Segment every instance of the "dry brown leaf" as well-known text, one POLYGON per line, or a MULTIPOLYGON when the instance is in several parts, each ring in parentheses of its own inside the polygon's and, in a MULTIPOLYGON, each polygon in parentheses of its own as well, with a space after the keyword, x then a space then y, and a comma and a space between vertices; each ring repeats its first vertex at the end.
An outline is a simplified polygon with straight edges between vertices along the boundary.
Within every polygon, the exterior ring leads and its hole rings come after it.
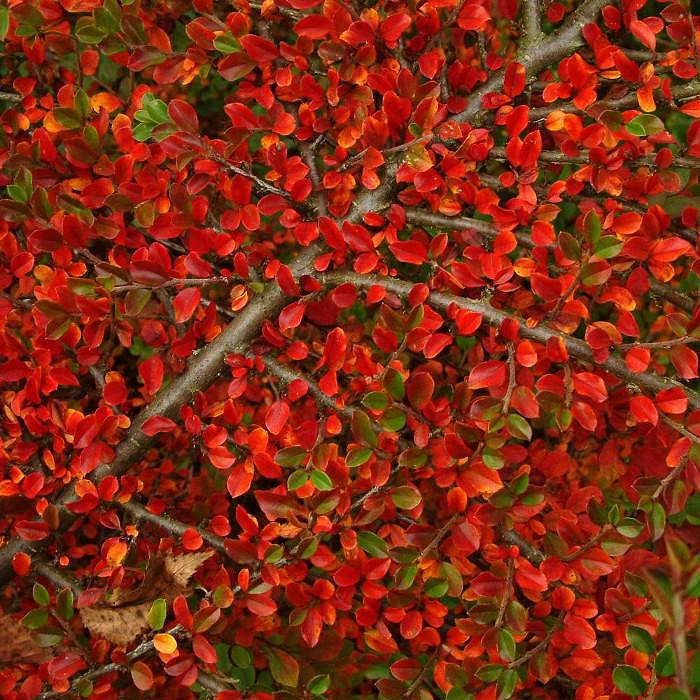
POLYGON ((41 663, 50 659, 52 655, 48 650, 43 648, 38 645, 27 628, 18 620, 0 610, 0 664, 35 663, 41 663))
POLYGON ((126 646, 136 638, 149 627, 147 615, 152 603, 146 602, 122 607, 98 606, 81 609, 80 614, 83 625, 94 635, 105 639, 119 646, 126 646))
POLYGON ((213 555, 213 551, 175 555, 157 553, 150 559, 141 584, 133 590, 117 589, 104 603, 79 610, 83 624, 93 635, 101 637, 119 646, 125 646, 134 640, 148 628, 147 614, 153 602, 161 597, 169 604, 179 595, 186 591, 189 581, 201 564, 213 555))
POLYGON ((185 587, 188 585, 190 579, 201 565, 203 563, 213 555, 213 551, 185 554, 174 556, 168 554, 165 558, 165 569, 168 576, 176 586, 185 587))

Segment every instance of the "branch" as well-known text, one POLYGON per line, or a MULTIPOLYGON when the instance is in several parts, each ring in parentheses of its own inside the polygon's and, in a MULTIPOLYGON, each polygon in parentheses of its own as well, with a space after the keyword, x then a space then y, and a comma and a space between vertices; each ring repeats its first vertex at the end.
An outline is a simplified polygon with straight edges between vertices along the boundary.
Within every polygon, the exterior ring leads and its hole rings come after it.
MULTIPOLYGON (((564 154, 558 151, 542 151, 538 157, 542 162, 558 164, 590 164, 590 158, 587 154, 577 155, 570 155, 564 154)), ((700 168, 700 159, 674 155, 672 164, 678 167, 696 168, 700 168)), ((655 155, 645 155, 626 161, 626 163, 650 166, 651 167, 655 166, 655 155)), ((493 147, 489 154, 490 158, 497 160, 501 160, 508 161, 504 147, 493 147)))
MULTIPOLYGON (((639 107, 636 92, 631 92, 625 96, 614 99, 595 101, 597 111, 604 108, 616 111, 639 107)), ((569 113, 582 112, 572 103, 561 104, 553 103, 548 106, 528 110, 530 121, 544 120, 552 111, 559 111, 569 113)), ((673 100, 700 97, 700 81, 696 80, 672 87, 671 93, 673 100)), ((661 100, 665 99, 661 91, 657 90, 654 95, 661 100)))
MULTIPOLYGON (((561 338, 570 355, 581 361, 594 364, 628 384, 641 388, 652 394, 671 388, 681 389, 687 395, 689 406, 693 409, 700 409, 700 395, 686 386, 675 380, 648 373, 636 373, 629 370, 622 358, 611 356, 601 362, 595 361, 592 349, 583 341, 544 326, 530 328, 525 320, 503 310, 495 308, 486 302, 466 298, 439 292, 432 292, 428 299, 434 307, 446 310, 453 304, 459 307, 482 315, 484 321, 497 328, 506 320, 514 321, 518 324, 521 337, 533 340, 544 345, 552 338, 561 338)), ((414 284, 399 279, 342 272, 334 272, 326 275, 324 279, 327 284, 340 284, 349 282, 360 288, 378 285, 400 296, 407 296, 414 284)))
POLYGON ((541 40, 542 34, 540 9, 539 4, 539 0, 522 0, 521 5, 521 17, 524 29, 526 46, 530 46, 541 40))
MULTIPOLYGON (((413 209, 406 209, 407 221, 418 224, 439 227, 446 230, 454 230, 467 229, 476 231, 489 237, 494 237, 498 234, 499 230, 493 223, 467 217, 449 216, 433 212, 429 212, 413 209)), ((655 280, 650 280, 650 288, 652 293, 681 308, 688 313, 693 314, 695 306, 695 302, 669 285, 660 283, 655 280)), ((515 238, 522 247, 532 249, 536 246, 530 235, 521 231, 513 231, 515 238)), ((488 176, 481 176, 484 183, 491 187, 488 176)))
MULTIPOLYGON (((196 392, 204 390, 215 380, 228 354, 245 354, 256 337, 263 320, 276 316, 282 310, 287 298, 275 282, 269 284, 261 295, 253 299, 219 335, 192 358, 186 371, 159 392, 155 398, 132 422, 132 426, 117 449, 115 457, 111 464, 103 464, 89 476, 96 484, 108 475, 119 476, 125 473, 153 441, 140 430, 143 424, 154 415, 176 418, 181 407, 190 401, 196 392)), ((0 551, 0 582, 5 582, 12 574, 11 564, 13 556, 18 552, 35 553, 47 548, 48 541, 33 543, 27 542, 16 536, 10 539, 0 551)), ((313 269, 313 262, 321 249, 313 244, 300 254, 291 265, 292 274, 297 277, 313 269)), ((72 483, 62 491, 55 502, 58 506, 64 506, 75 498, 74 489, 72 483)), ((63 529, 77 517, 69 513, 64 513, 63 529)))
POLYGON ((124 503, 117 503, 121 508, 136 518, 150 522, 165 531, 180 537, 188 530, 192 529, 196 530, 203 540, 213 548, 218 551, 225 554, 224 539, 217 536, 201 528, 193 526, 166 516, 159 516, 141 505, 132 501, 124 503))
POLYGON ((16 93, 10 92, 0 91, 0 101, 13 102, 17 103, 22 102, 23 98, 22 95, 16 93))
MULTIPOLYGON (((550 64, 555 64, 583 43, 580 33, 584 26, 594 21, 600 11, 610 0, 584 0, 557 32, 551 35, 544 41, 522 47, 516 59, 525 67, 527 79, 530 80, 550 64)), ((477 88, 470 96, 464 110, 455 117, 456 121, 467 122, 473 119, 480 110, 483 97, 489 93, 500 91, 503 85, 505 71, 501 70, 494 74, 488 81, 477 88)))
POLYGON ((537 567, 546 559, 545 555, 539 550, 531 544, 515 530, 509 530, 501 528, 500 533, 501 539, 504 543, 517 546, 520 550, 520 554, 526 558, 530 563, 537 567))

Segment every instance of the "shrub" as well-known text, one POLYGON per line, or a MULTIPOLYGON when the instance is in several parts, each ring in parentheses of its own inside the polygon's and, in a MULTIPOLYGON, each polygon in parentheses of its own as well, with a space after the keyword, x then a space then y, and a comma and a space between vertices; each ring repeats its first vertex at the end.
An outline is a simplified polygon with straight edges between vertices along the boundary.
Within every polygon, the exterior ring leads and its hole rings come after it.
POLYGON ((418 0, 282 0, 215 2, 211 0, 11 0, 0 8, 0 187, 0 389, 3 407, 0 494, 0 695, 5 698, 313 698, 651 698, 688 700, 700 690, 698 638, 700 475, 698 248, 700 97, 697 6, 687 0, 418 0))

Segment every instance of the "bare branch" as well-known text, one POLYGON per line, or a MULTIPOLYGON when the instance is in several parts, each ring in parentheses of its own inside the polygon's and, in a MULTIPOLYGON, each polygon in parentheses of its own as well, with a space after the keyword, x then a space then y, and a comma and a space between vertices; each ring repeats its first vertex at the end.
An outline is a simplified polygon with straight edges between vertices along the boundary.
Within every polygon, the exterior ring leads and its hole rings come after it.
MULTIPOLYGON (((465 298, 439 292, 432 292, 429 297, 430 303, 436 307, 445 310, 452 304, 464 309, 482 314, 484 321, 498 328, 506 319, 518 323, 521 336, 545 345, 552 338, 560 338, 565 345, 569 354, 581 361, 594 364, 626 383, 655 394, 661 391, 673 388, 681 389, 688 398, 689 405, 694 409, 700 408, 700 395, 676 380, 649 373, 637 373, 630 371, 622 358, 610 356, 602 362, 595 360, 592 350, 586 342, 544 326, 529 327, 525 321, 503 310, 495 308, 486 302, 465 298)), ((394 278, 374 276, 366 276, 344 272, 336 272, 325 275, 325 282, 332 284, 340 284, 348 281, 360 288, 366 288, 373 285, 379 285, 396 294, 405 297, 413 287, 412 283, 394 278)))
POLYGON ((541 21, 541 9, 539 5, 539 0, 522 0, 521 4, 522 22, 524 29, 525 40, 528 46, 533 44, 540 40, 542 36, 541 21))
MULTIPOLYGON (((594 21, 600 10, 607 4, 609 0, 585 0, 570 16, 563 26, 555 33, 551 35, 544 41, 522 47, 516 59, 524 66, 528 80, 532 80, 538 73, 551 64, 555 64, 583 43, 580 33, 584 26, 594 21)), ((464 110, 456 116, 456 120, 466 122, 471 120, 480 112, 483 97, 489 93, 497 92, 502 88, 505 72, 501 70, 494 74, 488 81, 477 88, 470 95, 464 110)))
POLYGON ((164 515, 157 515, 141 505, 132 501, 117 504, 124 510, 129 513, 134 517, 151 523, 163 530, 179 537, 181 537, 187 530, 192 529, 196 530, 203 540, 213 548, 222 553, 226 553, 223 539, 201 528, 187 524, 164 515))

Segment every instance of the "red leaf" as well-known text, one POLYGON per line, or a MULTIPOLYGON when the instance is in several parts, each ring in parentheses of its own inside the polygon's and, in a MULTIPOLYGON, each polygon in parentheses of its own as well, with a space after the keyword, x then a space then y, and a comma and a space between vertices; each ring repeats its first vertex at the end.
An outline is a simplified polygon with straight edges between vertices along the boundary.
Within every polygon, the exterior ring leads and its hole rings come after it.
POLYGON ((638 423, 648 422, 654 425, 658 424, 658 412, 652 400, 645 396, 639 395, 631 397, 630 408, 632 415, 638 423))
POLYGON ((44 539, 48 536, 50 531, 47 523, 41 521, 19 520, 15 525, 15 531, 20 538, 26 541, 39 541, 44 539))
POLYGON ((479 529, 468 521, 464 520, 453 527, 451 531, 452 542, 462 556, 468 556, 479 550, 481 539, 481 534, 479 529))
POLYGON ((410 15, 404 12, 400 12, 389 16, 380 24, 380 32, 385 41, 391 46, 397 41, 403 32, 411 26, 412 20, 410 15))
POLYGON ((684 391, 680 388, 671 388, 658 393, 656 397, 656 407, 665 413, 674 414, 682 414, 687 410, 688 404, 688 400, 684 391))
POLYGON ((290 415, 290 408, 289 403, 285 400, 278 400, 269 406, 265 418, 265 423, 268 431, 274 435, 278 435, 284 427, 290 415))
POLYGON ((573 401, 572 406, 572 414, 579 424, 586 430, 593 432, 597 426, 597 420, 596 413, 590 405, 581 401, 573 401))
POLYGON ((188 103, 180 99, 174 99, 168 105, 168 114, 178 128, 179 129, 194 134, 198 132, 199 126, 197 114, 194 108, 188 103))
POLYGON ((578 570, 581 575, 591 579, 596 579, 611 573, 615 567, 612 559, 599 547, 587 551, 575 558, 571 564, 572 567, 578 570))
POLYGON ((65 653, 54 658, 49 662, 47 671, 50 677, 55 680, 66 680, 79 671, 87 667, 87 665, 80 655, 73 653, 65 653))
POLYGON ((413 375, 408 383, 406 388, 409 401, 416 409, 420 409, 424 406, 431 400, 435 387, 435 383, 431 375, 426 372, 420 372, 413 375))
POLYGON ((472 369, 469 375, 468 382, 469 389, 490 388, 500 386, 506 381, 506 366, 504 362, 496 360, 489 360, 479 364, 472 369))
POLYGON ((651 51, 655 51, 656 47, 656 38, 655 34, 647 24, 641 20, 633 19, 630 23, 630 30, 635 37, 645 46, 651 51))
POLYGON ((177 424, 172 420, 163 416, 153 416, 145 421, 140 430, 146 435, 151 436, 165 432, 171 432, 177 428, 177 424))
POLYGON ((135 686, 140 690, 145 692, 149 690, 153 687, 154 679, 151 669, 142 661, 136 661, 131 668, 131 675, 135 686))
POLYGON ((190 319, 200 302, 201 295, 199 287, 190 287, 182 290, 176 295, 173 301, 173 306, 175 314, 175 322, 182 323, 190 319))
POLYGON ((597 375, 587 372, 581 372, 573 374, 573 385, 576 392, 591 399, 597 403, 601 403, 607 399, 607 390, 603 379, 597 375))
POLYGON ((698 377, 698 357, 695 351, 684 345, 673 347, 670 353, 671 361, 677 371, 680 378, 685 379, 694 379, 698 377))
POLYGON ((418 265, 425 263, 427 261, 428 251, 424 244, 414 239, 409 241, 398 241, 389 245, 389 247, 392 253, 397 259, 400 262, 418 265))
POLYGON ((160 356, 156 355, 143 361, 139 366, 138 373, 144 383, 144 387, 147 394, 155 394, 159 389, 162 383, 164 371, 163 362, 160 356))
POLYGON ((507 66, 504 77, 503 91, 510 97, 515 97, 524 91, 526 82, 526 72, 524 66, 517 62, 512 62, 507 66))
POLYGON ((279 54, 276 46, 269 40, 253 35, 247 35, 240 38, 239 42, 244 49, 248 56, 259 64, 263 64, 270 63, 276 59, 279 54))
POLYGON ((568 612, 564 619, 564 636, 567 641, 583 649, 591 649, 595 647, 597 642, 597 637, 595 631, 588 621, 581 617, 568 612))
POLYGON ((259 594, 251 594, 246 599, 246 606, 251 613, 257 616, 264 617, 274 615, 277 610, 277 606, 275 602, 267 596, 259 594))
POLYGON ((232 498, 237 498, 250 490, 254 474, 251 462, 246 461, 234 467, 227 480, 227 489, 232 498))
POLYGON ((294 30, 299 36, 303 36, 312 39, 322 39, 332 32, 333 25, 330 19, 323 15, 315 14, 306 17, 298 21, 294 26, 294 30))
POLYGON ((453 337, 451 334, 443 333, 433 333, 429 338, 423 349, 424 356, 429 359, 435 357, 453 342, 453 337))
POLYGON ((212 664, 216 663, 217 659, 216 650, 203 635, 199 634, 194 636, 192 640, 192 648, 196 656, 205 663, 212 664))
POLYGON ((302 302, 294 302, 287 306, 280 312, 279 319, 279 327, 282 332, 299 326, 303 318, 306 307, 306 303, 302 302))
POLYGON ((548 586, 548 581, 544 574, 533 566, 530 562, 525 559, 520 559, 518 565, 515 575, 516 582, 521 588, 538 592, 543 592, 547 590, 548 586))

